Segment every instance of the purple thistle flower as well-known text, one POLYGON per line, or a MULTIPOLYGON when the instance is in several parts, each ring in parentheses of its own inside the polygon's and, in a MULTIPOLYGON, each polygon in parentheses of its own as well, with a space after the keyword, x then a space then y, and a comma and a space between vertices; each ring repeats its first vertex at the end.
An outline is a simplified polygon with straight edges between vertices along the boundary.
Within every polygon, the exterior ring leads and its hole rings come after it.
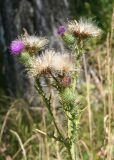
POLYGON ((16 40, 12 41, 12 42, 10 46, 10 50, 13 55, 17 55, 21 53, 24 49, 25 47, 24 43, 20 40, 16 40))
POLYGON ((63 35, 64 34, 66 30, 65 26, 61 25, 63 26, 59 26, 57 32, 59 35, 63 35))

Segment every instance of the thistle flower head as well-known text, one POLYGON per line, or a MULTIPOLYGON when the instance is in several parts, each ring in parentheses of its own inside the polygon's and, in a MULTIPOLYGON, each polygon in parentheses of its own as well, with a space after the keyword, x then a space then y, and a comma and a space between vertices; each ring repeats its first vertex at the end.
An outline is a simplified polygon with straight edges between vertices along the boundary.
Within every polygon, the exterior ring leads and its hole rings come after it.
POLYGON ((48 66, 48 64, 44 64, 41 57, 36 57, 38 58, 33 58, 31 62, 31 65, 30 72, 32 76, 36 76, 41 74, 47 70, 48 66))
POLYGON ((71 34, 72 33, 77 37, 79 37, 83 39, 84 38, 92 37, 96 37, 100 35, 101 33, 101 29, 98 28, 92 21, 83 19, 80 19, 78 22, 75 20, 69 22, 68 25, 68 30, 71 34))
POLYGON ((64 34, 66 30, 65 26, 61 25, 60 27, 59 25, 57 32, 59 35, 63 35, 64 34))
POLYGON ((12 41, 12 43, 10 45, 10 50, 13 55, 17 55, 21 53, 24 49, 25 47, 24 43, 20 40, 16 40, 12 41))
POLYGON ((53 50, 47 50, 40 56, 32 58, 30 72, 32 76, 36 76, 42 74, 47 74, 50 70, 50 65, 52 62, 53 57, 55 53, 55 51, 53 50))
POLYGON ((74 68, 74 64, 71 57, 66 53, 62 54, 58 52, 56 52, 53 50, 47 50, 40 56, 32 58, 30 72, 32 76, 35 76, 43 74, 47 74, 51 72, 55 73, 55 74, 59 72, 60 74, 60 72, 64 73, 68 73, 74 71, 75 67, 74 68))
POLYGON ((49 41, 44 37, 31 36, 27 35, 25 36, 24 36, 21 38, 25 46, 27 51, 32 54, 36 53, 36 52, 40 51, 47 45, 49 41))
POLYGON ((51 64, 51 68, 55 71, 61 72, 64 73, 62 72, 67 73, 72 72, 76 69, 75 68, 73 61, 71 57, 68 53, 62 53, 64 54, 60 53, 56 53, 54 56, 51 64))

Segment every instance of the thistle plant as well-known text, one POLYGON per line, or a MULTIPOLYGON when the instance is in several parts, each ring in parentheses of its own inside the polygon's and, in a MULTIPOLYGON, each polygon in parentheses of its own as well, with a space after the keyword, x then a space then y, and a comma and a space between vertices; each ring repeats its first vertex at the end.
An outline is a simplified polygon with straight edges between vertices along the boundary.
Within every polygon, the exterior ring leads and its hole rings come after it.
POLYGON ((51 137, 63 144, 67 151, 68 155, 68 160, 78 160, 77 151, 74 144, 78 141, 78 131, 80 126, 80 122, 81 114, 83 110, 86 105, 86 98, 79 94, 76 88, 80 75, 80 69, 82 57, 84 53, 84 44, 87 39, 92 37, 96 37, 101 34, 101 30, 91 21, 83 19, 81 19, 78 21, 74 20, 69 22, 64 27, 63 25, 58 28, 57 32, 64 42, 70 49, 70 54, 66 51, 63 53, 57 52, 53 49, 44 49, 47 45, 49 41, 44 37, 40 37, 32 36, 25 34, 20 37, 12 42, 10 46, 11 54, 18 57, 19 61, 23 63, 27 69, 28 73, 35 79, 35 86, 38 92, 41 96, 50 114, 55 127, 57 132, 56 137, 54 132, 51 137), (51 104, 53 98, 51 94, 47 94, 45 89, 42 85, 42 76, 44 79, 48 79, 48 85, 52 86, 53 89, 57 91, 59 104, 60 107, 63 111, 67 120, 67 133, 68 134, 64 135, 58 125, 53 113, 52 106, 52 102, 51 104))

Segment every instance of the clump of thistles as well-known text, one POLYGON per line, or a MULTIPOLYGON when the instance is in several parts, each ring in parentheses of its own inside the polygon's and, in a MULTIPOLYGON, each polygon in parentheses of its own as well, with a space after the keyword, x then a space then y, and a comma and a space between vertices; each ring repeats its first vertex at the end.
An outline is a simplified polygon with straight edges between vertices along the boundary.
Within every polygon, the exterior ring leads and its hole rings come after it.
POLYGON ((25 35, 27 36, 22 36, 21 40, 22 40, 24 44, 26 49, 30 54, 34 54, 40 51, 45 48, 45 47, 48 43, 49 42, 48 39, 44 38, 46 37, 41 37, 33 36, 25 35))
POLYGON ((32 59, 31 64, 31 68, 29 69, 32 76, 37 76, 43 74, 49 74, 54 72, 55 74, 58 73, 69 73, 74 71, 75 69, 75 67, 72 59, 68 53, 60 54, 62 53, 56 52, 53 50, 46 50, 42 55, 32 59))
POLYGON ((74 35, 75 36, 80 38, 81 39, 87 38, 90 37, 96 37, 100 35, 101 33, 101 29, 97 28, 99 27, 95 25, 94 22, 93 22, 90 20, 86 20, 81 18, 78 22, 75 20, 68 22, 68 31, 74 35))
POLYGON ((11 42, 13 43, 10 44, 10 48, 11 54, 16 55, 20 54, 25 48, 25 46, 23 42, 24 41, 19 40, 15 40, 11 42))

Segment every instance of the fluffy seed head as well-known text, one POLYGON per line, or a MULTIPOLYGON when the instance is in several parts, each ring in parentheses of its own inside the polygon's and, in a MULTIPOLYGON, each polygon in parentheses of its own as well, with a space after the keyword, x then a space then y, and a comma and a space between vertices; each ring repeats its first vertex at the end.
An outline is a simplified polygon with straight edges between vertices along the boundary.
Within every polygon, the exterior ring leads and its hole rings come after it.
POLYGON ((36 53, 36 52, 40 51, 47 45, 49 41, 44 37, 31 36, 27 35, 22 37, 22 41, 23 41, 27 51, 32 54, 36 53))
POLYGON ((69 32, 74 34, 77 38, 78 35, 78 37, 83 39, 85 38, 92 37, 96 37, 100 35, 101 33, 101 29, 98 28, 92 21, 83 19, 80 19, 78 23, 76 20, 74 20, 69 22, 68 25, 68 30, 69 32))
POLYGON ((55 74, 62 73, 66 73, 66 74, 74 71, 75 69, 75 67, 72 59, 70 55, 67 53, 62 54, 58 52, 56 52, 53 50, 47 50, 40 56, 32 58, 30 72, 32 76, 35 76, 43 74, 50 74, 48 73, 53 72, 55 74))
POLYGON ((67 73, 72 72, 75 70, 75 67, 71 56, 67 53, 62 53, 64 54, 58 53, 56 53, 53 58, 51 65, 51 68, 55 71, 60 72, 64 73, 63 72, 67 73))
POLYGON ((36 76, 41 74, 45 74, 49 73, 50 69, 51 64, 50 66, 51 62, 52 64, 53 55, 54 57, 55 51, 53 50, 46 50, 41 56, 35 57, 32 59, 31 64, 30 72, 32 76, 36 76))
POLYGON ((23 42, 19 40, 15 40, 11 42, 10 46, 10 50, 13 55, 18 55, 19 54, 24 50, 25 46, 23 42))

